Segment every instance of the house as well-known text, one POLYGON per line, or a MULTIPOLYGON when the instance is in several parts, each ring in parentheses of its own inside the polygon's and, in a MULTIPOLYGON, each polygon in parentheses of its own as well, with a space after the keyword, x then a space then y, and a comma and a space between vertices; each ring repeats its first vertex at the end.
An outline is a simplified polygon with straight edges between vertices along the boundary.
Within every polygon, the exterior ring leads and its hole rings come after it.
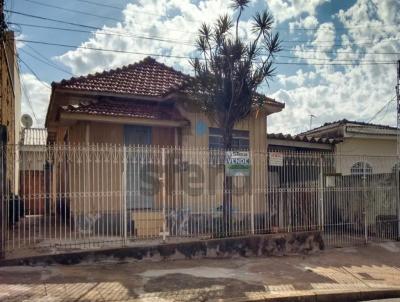
MULTIPOLYGON (((53 192, 62 190, 83 193, 84 198, 79 198, 72 194, 70 199, 71 209, 74 213, 90 213, 85 204, 97 204, 101 208, 120 206, 122 201, 133 213, 136 234, 158 234, 163 208, 167 207, 174 211, 180 210, 193 213, 191 217, 202 212, 207 205, 211 211, 221 207, 223 190, 223 179, 220 166, 212 164, 218 157, 206 150, 219 150, 222 142, 221 131, 209 117, 190 103, 185 101, 186 95, 180 91, 190 77, 151 58, 147 57, 140 62, 112 70, 53 83, 51 97, 46 119, 49 143, 59 146, 63 144, 80 146, 82 152, 85 145, 93 146, 88 153, 104 155, 113 153, 109 146, 124 146, 117 150, 113 161, 106 160, 97 160, 104 163, 102 167, 94 166, 94 160, 74 166, 69 164, 71 170, 62 177, 54 173, 53 192), (146 195, 140 187, 140 174, 144 168, 151 171, 156 162, 162 166, 163 189, 146 195), (156 229, 144 231, 139 226, 141 220, 147 220, 151 214, 156 229), (197 174, 201 180, 194 188, 187 184, 193 174, 197 174), (107 194, 96 194, 104 191, 116 193, 113 201, 97 199, 109 198, 107 194), (118 192, 127 192, 125 196, 118 195, 118 192), (147 161, 153 163, 149 166, 142 163, 147 161), (61 189, 55 188, 59 180, 61 189)), ((253 187, 263 188, 251 197, 254 202, 256 211, 265 211, 265 186, 266 182, 265 167, 265 156, 256 156, 260 152, 266 152, 266 126, 267 116, 283 109, 285 105, 265 96, 266 104, 262 109, 250 113, 249 117, 237 124, 233 133, 233 145, 235 149, 249 150, 254 154, 250 177, 239 177, 234 180, 234 185, 241 187, 243 182, 249 181, 253 187)), ((233 206, 237 211, 250 212, 249 198, 246 194, 246 198, 241 197, 233 198, 233 206)), ((63 167, 57 165, 57 159, 54 159, 54 171, 62 171, 63 167)), ((61 161, 63 154, 58 157, 61 161)))
MULTIPOLYGON (((15 145, 19 143, 20 127, 21 97, 21 87, 19 75, 19 68, 16 53, 16 45, 14 37, 14 32, 6 30, 4 43, 0 47, 0 61, 2 73, 1 74, 0 87, 1 91, 0 98, 0 126, 5 127, 0 132, 2 132, 2 139, 0 143, 5 143, 15 147, 15 145)), ((0 190, 6 189, 4 190, 17 194, 19 189, 18 176, 18 152, 14 151, 9 151, 6 167, 2 167, 0 173, 0 177, 2 184, 0 190), (3 172, 7 177, 2 177, 3 172)))
POLYGON ((345 175, 359 175, 364 173, 369 174, 391 173, 395 167, 397 162, 397 135, 398 131, 396 127, 347 120, 343 119, 335 122, 326 123, 321 126, 305 132, 300 135, 334 139, 335 143, 334 153, 340 157, 340 161, 336 165, 336 172, 345 175))
MULTIPOLYGON (((2 37, 2 43, 0 46, 0 65, 1 69, 0 90, 0 145, 10 144, 8 148, 2 147, 0 150, 0 175, 0 196, 7 196, 18 193, 19 188, 18 175, 19 171, 18 164, 18 153, 15 146, 19 140, 20 126, 21 87, 20 85, 19 70, 18 64, 16 58, 16 44, 14 38, 14 33, 11 31, 5 31, 2 37)), ((3 237, 3 224, 0 227, 0 245, 3 246, 3 237)), ((4 213, 2 207, 0 207, 0 218, 4 213)), ((2 250, 0 247, 0 259, 2 256, 2 250)))

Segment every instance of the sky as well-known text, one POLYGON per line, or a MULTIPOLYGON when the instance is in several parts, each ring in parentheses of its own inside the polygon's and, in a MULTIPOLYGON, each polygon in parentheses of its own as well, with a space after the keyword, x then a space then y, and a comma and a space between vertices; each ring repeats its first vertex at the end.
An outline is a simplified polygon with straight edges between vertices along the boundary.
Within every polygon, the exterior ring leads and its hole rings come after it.
MULTIPOLYGON (((273 79, 259 87, 259 91, 286 104, 284 111, 268 116, 268 132, 296 134, 307 130, 311 127, 346 118, 350 120, 396 125, 395 87, 396 83, 396 60, 400 59, 400 0, 252 0, 244 13, 240 27, 240 33, 245 39, 251 37, 251 19, 256 12, 268 9, 274 17, 274 32, 279 32, 282 42, 282 50, 275 59, 276 74, 273 79)), ((6 0, 6 19, 10 28, 16 31, 23 89, 22 112, 34 116, 35 126, 43 126, 51 91, 49 87, 51 82, 119 67, 139 61, 148 55, 183 72, 191 74, 192 69, 187 58, 197 55, 193 42, 202 22, 212 24, 221 13, 235 14, 230 7, 230 0, 6 0), (122 50, 131 53, 122 53, 91 50, 82 47, 122 50), (68 24, 32 17, 31 15, 72 23, 68 24), (49 45, 42 42, 62 45, 49 45)))

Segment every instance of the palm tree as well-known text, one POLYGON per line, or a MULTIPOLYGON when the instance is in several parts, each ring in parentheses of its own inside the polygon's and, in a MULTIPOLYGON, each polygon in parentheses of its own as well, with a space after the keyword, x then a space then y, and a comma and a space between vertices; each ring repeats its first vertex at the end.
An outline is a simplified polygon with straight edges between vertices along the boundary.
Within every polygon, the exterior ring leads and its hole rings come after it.
MULTIPOLYGON (((242 13, 248 5, 251 0, 233 0, 231 5, 237 14, 235 20, 227 15, 220 16, 212 27, 206 24, 201 25, 196 43, 202 57, 191 61, 196 77, 188 84, 187 91, 193 96, 192 100, 203 109, 223 132, 223 147, 226 151, 232 148, 232 134, 234 126, 241 120, 245 118, 256 108, 260 108, 265 105, 266 99, 256 92, 261 83, 267 83, 274 75, 273 59, 276 53, 280 51, 280 42, 278 33, 272 34, 273 16, 266 10, 255 14, 252 20, 252 38, 248 40, 239 36, 239 26, 242 13)), ((223 219, 224 233, 229 230, 231 211, 231 200, 232 178, 225 175, 224 180, 224 193, 223 208, 223 219)))

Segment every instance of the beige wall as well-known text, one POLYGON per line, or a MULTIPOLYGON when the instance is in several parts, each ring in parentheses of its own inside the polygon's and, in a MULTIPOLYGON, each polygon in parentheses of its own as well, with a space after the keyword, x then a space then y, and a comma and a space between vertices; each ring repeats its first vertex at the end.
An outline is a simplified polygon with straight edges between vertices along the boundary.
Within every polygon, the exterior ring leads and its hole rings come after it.
MULTIPOLYGON (((249 194, 233 196, 233 204, 234 210, 244 213, 251 211, 251 204, 254 200, 254 210, 256 213, 265 211, 266 202, 266 194, 265 192, 267 183, 266 174, 266 165, 267 161, 266 154, 267 145, 266 138, 266 115, 263 111, 258 114, 253 113, 246 119, 238 123, 235 127, 236 130, 249 130, 250 148, 252 152, 251 165, 251 175, 249 178, 241 177, 234 177, 233 185, 239 188, 243 187, 246 182, 250 184, 253 195, 249 194)), ((182 202, 184 207, 188 207, 193 211, 201 211, 204 203, 208 203, 208 206, 214 208, 222 204, 223 196, 223 170, 210 171, 207 157, 203 155, 198 157, 194 154, 189 152, 183 155, 183 161, 199 165, 203 168, 205 181, 203 194, 196 196, 184 196, 182 202), (210 185, 218 189, 215 195, 211 195, 210 185), (218 175, 214 177, 209 173, 214 173, 218 175)), ((182 129, 182 148, 202 148, 207 151, 209 144, 209 137, 208 128, 203 135, 199 136, 196 132, 196 126, 198 122, 203 122, 209 127, 215 127, 215 125, 204 113, 190 112, 181 109, 182 114, 190 120, 190 126, 182 129)), ((188 175, 183 175, 183 179, 187 179, 188 175)))
POLYGON ((374 173, 390 173, 396 162, 397 143, 395 136, 391 139, 367 138, 345 138, 343 142, 336 145, 336 154, 338 155, 337 164, 337 172, 346 175, 350 174, 351 167, 358 161, 365 161, 371 165, 374 173))
MULTIPOLYGON (((206 114, 199 112, 191 112, 181 109, 182 114, 190 121, 190 126, 184 127, 182 130, 182 147, 191 147, 208 148, 208 130, 201 136, 196 133, 196 126, 198 122, 203 122, 209 127, 216 127, 216 125, 208 118, 206 114)), ((254 112, 247 118, 238 123, 234 128, 237 130, 248 130, 250 137, 250 148, 255 151, 266 151, 266 115, 263 111, 258 114, 254 112)))
MULTIPOLYGON (((236 125, 235 130, 249 130, 250 147, 252 154, 251 177, 234 177, 234 186, 242 187, 246 181, 252 189, 253 195, 248 194, 233 196, 233 206, 236 211, 251 213, 251 204, 253 200, 255 213, 265 211, 266 165, 266 114, 261 112, 259 114, 253 113, 246 119, 236 125)), ((173 183, 169 183, 167 187, 167 203, 171 206, 179 206, 194 212, 202 212, 206 207, 215 209, 222 204, 223 172, 220 168, 211 172, 207 152, 188 152, 182 154, 182 161, 200 166, 204 173, 204 180, 202 193, 196 197, 183 194, 172 194, 172 191, 181 191, 182 187, 189 176, 183 172, 179 178, 173 167, 169 169, 169 180, 173 179, 173 183), (215 186, 215 195, 210 195, 211 191, 210 186, 215 186), (217 177, 210 179, 210 173, 217 172, 217 177)), ((80 192, 85 191, 102 193, 104 191, 120 192, 123 184, 123 168, 121 164, 103 164, 102 167, 92 162, 68 167, 71 176, 68 184, 72 192, 80 192), (102 174, 107 169, 108 173, 102 174)), ((216 126, 202 113, 181 112, 190 122, 190 126, 183 127, 180 131, 170 128, 153 127, 152 144, 163 146, 174 145, 179 141, 184 149, 193 148, 207 150, 209 145, 208 138, 208 128, 202 136, 196 134, 196 123, 202 121, 210 127, 216 126), (182 133, 180 139, 176 136, 178 132, 182 133)), ((94 122, 78 122, 68 128, 67 134, 69 143, 78 143, 123 145, 124 139, 124 124, 118 124, 94 122)), ((120 207, 123 197, 115 193, 114 202, 110 205, 110 196, 105 197, 100 194, 96 197, 72 198, 72 211, 77 212, 90 212, 91 206, 99 202, 107 209, 120 207)), ((155 196, 155 205, 160 206, 161 196, 155 196)), ((60 129, 58 141, 62 141, 62 136, 66 133, 60 129)), ((117 151, 115 156, 120 159, 122 164, 121 154, 117 151)), ((96 212, 99 209, 92 209, 96 212)))

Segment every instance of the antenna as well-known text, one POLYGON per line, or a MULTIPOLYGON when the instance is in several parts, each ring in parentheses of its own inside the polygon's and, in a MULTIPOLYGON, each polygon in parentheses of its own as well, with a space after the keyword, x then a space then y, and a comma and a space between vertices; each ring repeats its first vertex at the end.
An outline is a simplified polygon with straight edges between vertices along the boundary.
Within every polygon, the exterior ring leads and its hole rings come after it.
POLYGON ((312 128, 312 122, 313 118, 314 118, 318 117, 312 114, 308 115, 310 116, 310 125, 309 130, 313 129, 312 128))
POLYGON ((32 117, 28 114, 23 114, 21 117, 21 122, 24 128, 31 128, 33 124, 33 122, 32 117))

